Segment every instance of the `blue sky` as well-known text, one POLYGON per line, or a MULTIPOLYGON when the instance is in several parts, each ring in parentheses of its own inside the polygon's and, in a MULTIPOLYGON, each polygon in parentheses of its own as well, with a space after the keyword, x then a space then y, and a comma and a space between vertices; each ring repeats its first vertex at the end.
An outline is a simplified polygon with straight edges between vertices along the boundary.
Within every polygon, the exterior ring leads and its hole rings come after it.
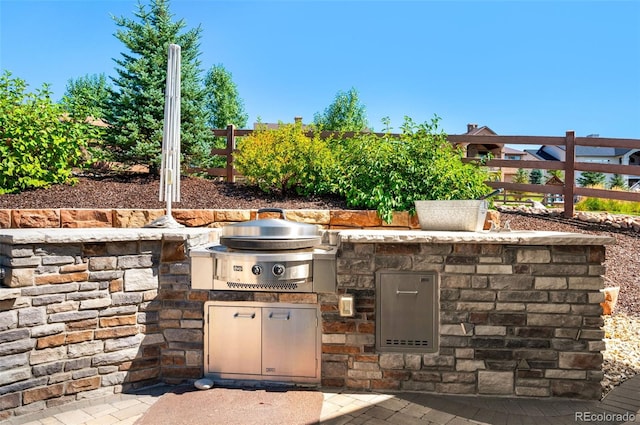
MULTIPOLYGON (((243 1, 171 0, 171 9, 176 19, 185 19, 188 28, 202 26, 201 59, 203 71, 220 62, 232 73, 251 123, 259 117, 265 122, 290 121, 299 114, 308 123, 334 100, 337 91, 357 88, 373 129, 383 130, 381 119, 387 115, 397 130, 406 114, 419 123, 440 115, 442 128, 449 134, 465 133, 467 123, 486 125, 502 135, 563 136, 566 130, 575 130, 578 137, 596 133, 604 137, 640 138, 640 1, 446 1, 243 1)), ((93 74, 115 75, 115 59, 126 49, 113 35, 117 29, 111 15, 133 18, 137 0, 0 0, 0 67, 27 81, 32 91, 49 82, 56 100, 63 95, 68 79, 93 74)))

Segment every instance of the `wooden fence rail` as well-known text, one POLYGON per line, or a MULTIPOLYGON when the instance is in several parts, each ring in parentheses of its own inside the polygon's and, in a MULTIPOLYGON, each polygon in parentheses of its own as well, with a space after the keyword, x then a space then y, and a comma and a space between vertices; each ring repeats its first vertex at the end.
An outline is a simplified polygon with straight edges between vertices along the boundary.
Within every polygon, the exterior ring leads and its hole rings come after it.
MULTIPOLYGON (((564 195, 564 217, 572 217, 574 213, 574 202, 577 196, 583 196, 640 202, 640 192, 635 192, 577 187, 575 183, 575 171, 587 171, 626 175, 640 176, 640 165, 628 165, 585 162, 576 162, 575 146, 607 147, 636 149, 640 150, 640 139, 600 138, 576 137, 574 131, 567 131, 564 137, 481 135, 448 135, 447 139, 454 144, 462 144, 531 145, 565 146, 565 161, 543 160, 517 160, 491 159, 486 162, 486 167, 505 167, 529 169, 560 170, 564 172, 564 185, 525 184, 496 181, 487 181, 487 185, 495 189, 500 188, 511 191, 564 195)), ((222 149, 214 149, 211 154, 226 156, 226 168, 200 169, 192 169, 188 171, 203 171, 210 175, 222 177, 233 183, 238 175, 233 166, 233 156, 236 146, 235 138, 252 134, 254 130, 238 129, 231 125, 224 129, 213 129, 214 136, 226 137, 226 147, 222 149)), ((345 133, 324 131, 319 136, 324 139, 334 136, 349 138, 358 133, 352 132, 345 133)), ((373 133, 379 136, 399 137, 399 134, 373 133)), ((465 162, 476 162, 479 158, 464 158, 465 162)))

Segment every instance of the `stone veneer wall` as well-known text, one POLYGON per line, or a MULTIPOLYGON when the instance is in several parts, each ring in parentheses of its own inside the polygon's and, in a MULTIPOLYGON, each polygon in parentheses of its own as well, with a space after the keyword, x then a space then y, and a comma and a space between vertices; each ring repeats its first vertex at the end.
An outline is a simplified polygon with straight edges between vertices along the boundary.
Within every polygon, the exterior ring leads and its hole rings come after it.
MULTIPOLYGON (((173 232, 156 229, 25 230, 13 235, 56 233, 57 237, 12 243, 6 238, 0 240, 0 264, 11 267, 11 287, 0 287, 0 420, 80 399, 98 397, 158 382, 178 383, 203 377, 203 306, 207 300, 319 303, 322 313, 322 385, 337 387, 439 391, 447 393, 598 398, 602 371, 601 294, 604 252, 603 246, 525 246, 473 243, 344 243, 338 258, 338 294, 299 294, 191 290, 187 248, 209 241, 208 229, 186 229, 173 232), (380 269, 438 271, 440 278, 441 325, 440 352, 436 354, 375 353, 375 271, 380 269), (342 319, 337 312, 338 295, 347 292, 356 294, 357 316, 342 319), (475 325, 471 331, 462 335, 461 322, 475 325)), ((335 228, 381 226, 374 211, 291 211, 287 216, 335 228)), ((213 228, 225 222, 251 220, 256 211, 215 210, 213 228)), ((126 210, 146 223, 154 218, 126 210)))
POLYGON ((601 394, 603 336, 602 301, 604 246, 528 246, 489 244, 343 243, 338 260, 338 293, 354 293, 357 313, 353 318, 338 317, 337 295, 323 294, 319 296, 323 312, 322 385, 377 390, 416 390, 446 393, 546 397, 553 396, 598 399, 601 394), (375 352, 375 272, 380 269, 395 270, 436 271, 440 276, 440 339, 439 352, 431 354, 375 352), (469 324, 470 331, 464 333, 461 323, 469 324))
POLYGON ((208 242, 210 232, 162 234, 162 230, 149 229, 145 232, 114 230, 90 237, 95 230, 88 230, 84 242, 78 242, 79 234, 66 240, 63 230, 53 242, 0 243, 0 264, 11 266, 12 288, 0 287, 0 420, 81 399, 100 397, 159 382, 177 383, 202 377, 203 372, 203 306, 208 297, 208 291, 190 291, 189 259, 186 254, 188 247, 208 242))
MULTIPOLYGON (((93 228, 97 227, 138 228, 165 214, 165 210, 159 209, 19 209, 12 210, 0 209, 0 228, 93 228)), ((407 212, 395 213, 392 223, 383 223, 375 211, 359 210, 287 210, 287 218, 292 220, 322 225, 328 228, 356 227, 419 228, 417 217, 410 217, 407 212)), ((231 222, 237 222, 255 219, 256 210, 200 209, 173 209, 172 214, 176 221, 188 227, 220 227, 231 222)))
MULTIPOLYGON (((127 228, 140 228, 164 214, 166 210, 158 209, 145 210, 140 209, 0 209, 0 229, 21 228, 99 228, 104 227, 127 228)), ((411 216, 406 212, 395 212, 391 223, 383 223, 375 211, 363 210, 287 210, 287 218, 291 220, 321 225, 326 228, 338 229, 345 228, 419 229, 419 224, 416 216, 411 216)), ((239 222, 255 219, 256 210, 200 209, 172 209, 173 217, 180 223, 188 227, 220 227, 231 222, 239 222)), ((490 210, 487 220, 499 221, 499 212, 490 210)), ((490 227, 487 221, 486 230, 490 227)))

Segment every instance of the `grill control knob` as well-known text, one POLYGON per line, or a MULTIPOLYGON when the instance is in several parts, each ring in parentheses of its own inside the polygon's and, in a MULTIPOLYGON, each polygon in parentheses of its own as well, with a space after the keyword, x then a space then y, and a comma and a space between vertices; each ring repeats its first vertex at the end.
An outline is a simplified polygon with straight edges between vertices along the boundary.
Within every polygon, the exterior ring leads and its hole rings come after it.
POLYGON ((254 275, 260 275, 262 272, 263 271, 262 266, 258 265, 253 265, 251 270, 254 275))
POLYGON ((285 270, 285 266, 281 264, 275 264, 272 269, 273 274, 276 276, 281 276, 284 274, 285 270))

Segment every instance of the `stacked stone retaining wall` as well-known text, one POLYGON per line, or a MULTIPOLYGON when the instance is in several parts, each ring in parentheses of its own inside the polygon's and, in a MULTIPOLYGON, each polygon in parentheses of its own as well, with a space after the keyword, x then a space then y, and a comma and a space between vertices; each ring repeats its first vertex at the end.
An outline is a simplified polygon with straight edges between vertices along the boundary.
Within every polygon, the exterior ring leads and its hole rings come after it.
MULTIPOLYGON (((163 209, 0 209, 0 229, 25 228, 140 228, 166 213, 163 209)), ((420 227, 416 216, 410 216, 408 212, 395 212, 390 223, 383 222, 375 211, 365 210, 287 210, 287 219, 320 225, 328 229, 362 228, 409 229, 419 229, 420 227)), ((256 209, 174 209, 172 216, 181 224, 188 227, 221 227, 229 223, 256 219, 256 209)), ((488 220, 499 221, 498 211, 490 211, 485 228, 489 228, 488 220)))
POLYGON ((203 369, 202 331, 203 327, 203 306, 208 297, 207 291, 190 291, 190 268, 186 250, 192 245, 209 241, 208 231, 199 235, 173 234, 151 229, 144 232, 109 230, 110 234, 87 229, 85 234, 67 231, 46 236, 27 230, 19 243, 0 241, 0 264, 10 267, 4 281, 11 287, 0 287, 0 420, 77 400, 104 396, 160 382, 176 383, 201 377, 203 369))

